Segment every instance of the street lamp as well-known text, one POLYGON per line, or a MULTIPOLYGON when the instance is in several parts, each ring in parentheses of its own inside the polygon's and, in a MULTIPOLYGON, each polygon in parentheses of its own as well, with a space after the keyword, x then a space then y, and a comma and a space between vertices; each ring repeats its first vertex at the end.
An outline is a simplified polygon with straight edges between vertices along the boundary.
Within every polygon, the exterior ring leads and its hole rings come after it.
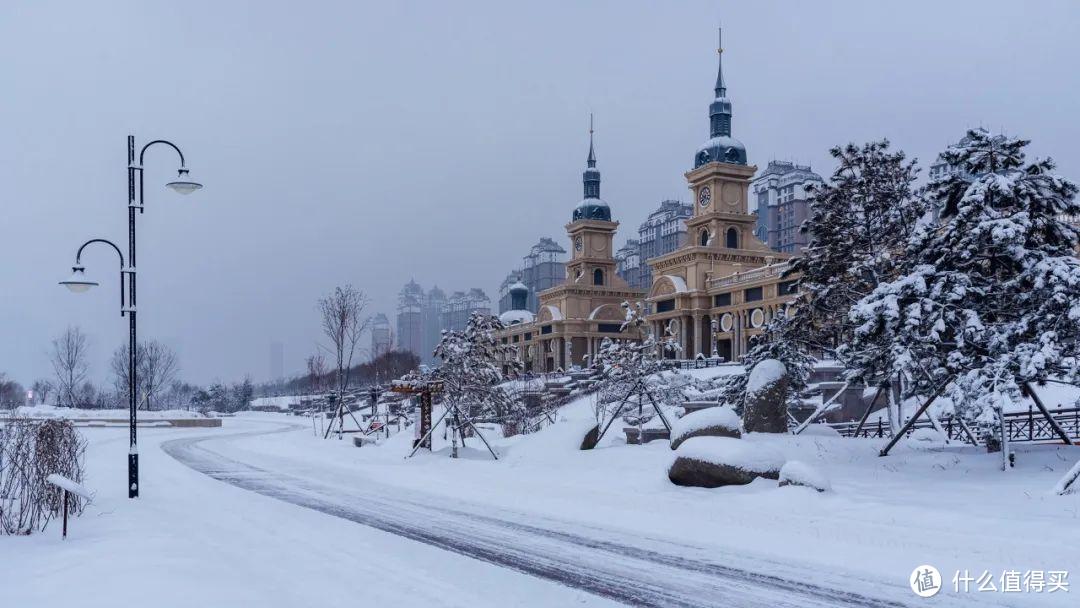
POLYGON ((137 418, 137 372, 136 367, 137 347, 136 298, 136 209, 140 213, 144 212, 143 160, 147 149, 157 144, 162 144, 172 148, 179 157, 178 179, 165 185, 178 193, 186 195, 202 188, 202 184, 190 180, 183 155, 177 146, 166 140, 153 140, 141 148, 136 165, 134 136, 128 136, 128 163, 127 167, 129 235, 127 265, 120 247, 105 239, 92 239, 83 244, 77 251, 71 277, 59 283, 75 293, 82 293, 100 284, 87 278, 81 260, 82 251, 90 244, 99 243, 111 246, 119 256, 120 264, 121 316, 127 316, 129 320, 128 382, 129 398, 129 444, 128 467, 128 498, 137 498, 139 493, 138 459, 136 426, 137 418), (128 280, 125 298, 125 274, 128 280), (136 189, 136 174, 138 179, 138 186, 136 189))

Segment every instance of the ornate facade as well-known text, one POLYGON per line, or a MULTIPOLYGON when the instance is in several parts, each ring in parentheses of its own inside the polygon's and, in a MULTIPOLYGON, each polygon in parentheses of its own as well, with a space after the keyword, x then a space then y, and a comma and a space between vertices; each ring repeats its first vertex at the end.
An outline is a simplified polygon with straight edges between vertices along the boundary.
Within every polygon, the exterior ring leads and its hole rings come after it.
POLYGON ((566 263, 566 278, 561 284, 539 293, 539 308, 535 319, 513 322, 500 335, 501 342, 514 345, 527 371, 548 372, 585 364, 604 338, 628 339, 620 330, 626 315, 621 306, 624 301, 640 301, 645 295, 643 290, 632 288, 617 274, 613 246, 613 239, 619 224, 611 219, 610 207, 600 197, 600 173, 596 166, 596 157, 590 128, 590 144, 586 169, 583 175, 584 198, 573 211, 572 221, 565 226, 571 245, 571 257, 566 263))
POLYGON ((720 64, 714 92, 716 97, 710 106, 710 139, 696 151, 693 169, 685 174, 694 202, 694 215, 687 220, 687 244, 672 253, 649 260, 654 280, 647 296, 653 312, 647 318, 654 335, 674 334, 683 346, 682 358, 718 356, 735 361, 747 351, 749 341, 793 295, 795 281, 781 276, 791 255, 773 251, 755 236, 756 215, 749 212, 749 186, 757 168, 747 164, 746 148, 731 135, 732 104, 728 98, 720 64))

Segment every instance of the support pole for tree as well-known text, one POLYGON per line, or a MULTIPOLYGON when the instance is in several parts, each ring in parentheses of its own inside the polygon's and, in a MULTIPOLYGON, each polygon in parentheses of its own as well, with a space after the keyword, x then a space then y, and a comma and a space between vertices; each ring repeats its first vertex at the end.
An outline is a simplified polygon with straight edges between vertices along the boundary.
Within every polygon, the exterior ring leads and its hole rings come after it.
POLYGON ((650 390, 642 383, 642 388, 645 394, 649 399, 668 432, 671 433, 671 426, 652 395, 650 390))
POLYGON ((618 406, 603 429, 598 436, 594 444, 598 446, 599 442, 606 433, 616 418, 620 415, 623 408, 628 400, 633 394, 633 388, 623 399, 618 406))
POLYGON ((1025 382, 1026 391, 1030 396, 1037 407, 1041 412, 1055 432, 1067 445, 1074 445, 1072 440, 1068 435, 1053 418, 1050 413, 1036 393, 1033 386, 1030 382, 1025 382))
POLYGON ((977 438, 968 426, 964 421, 962 417, 956 416, 957 421, 968 438, 975 447, 979 445, 977 438))
POLYGON ((796 435, 800 434, 815 420, 827 410, 836 399, 846 391, 850 384, 850 381, 845 383, 839 391, 821 405, 796 428, 792 433, 796 435))
POLYGON ((933 401, 938 398, 945 389, 949 382, 945 382, 938 388, 932 396, 923 403, 915 413, 892 438, 888 444, 880 451, 879 456, 886 456, 891 449, 907 432, 911 428, 922 413, 927 410, 933 401))
MULTIPOLYGON (((413 457, 420 448, 425 446, 425 443, 430 441, 430 437, 437 427, 450 412, 452 408, 445 408, 443 413, 440 417, 427 431, 416 444, 408 457, 413 457)), ((428 443, 428 449, 430 449, 430 443, 428 443)))
POLYGON ((878 400, 888 385, 887 382, 880 385, 873 399, 864 412, 853 434, 853 437, 858 437, 864 425, 878 400))

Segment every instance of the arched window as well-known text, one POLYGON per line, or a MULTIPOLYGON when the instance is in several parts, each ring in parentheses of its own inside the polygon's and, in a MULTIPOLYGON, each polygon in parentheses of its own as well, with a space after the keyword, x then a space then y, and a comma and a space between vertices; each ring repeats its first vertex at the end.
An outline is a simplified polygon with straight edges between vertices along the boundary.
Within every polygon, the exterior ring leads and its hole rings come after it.
POLYGON ((594 285, 603 286, 604 274, 602 270, 598 268, 594 270, 594 274, 593 279, 594 285))
POLYGON ((739 244, 738 241, 738 230, 733 227, 727 230, 726 237, 726 248, 737 249, 739 244))
POLYGON ((708 229, 703 229, 700 234, 699 241, 700 246, 707 246, 709 241, 709 237, 710 237, 708 229))

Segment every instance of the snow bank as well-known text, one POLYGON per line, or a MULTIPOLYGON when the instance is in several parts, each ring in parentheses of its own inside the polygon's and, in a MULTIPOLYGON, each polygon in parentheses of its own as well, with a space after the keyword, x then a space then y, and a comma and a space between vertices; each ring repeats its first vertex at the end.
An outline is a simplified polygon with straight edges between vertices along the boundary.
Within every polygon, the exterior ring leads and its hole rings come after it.
POLYGON ((774 359, 766 359, 761 361, 751 370, 750 375, 747 381, 746 390, 747 395, 753 395, 771 386, 784 377, 787 373, 786 368, 782 362, 774 359))
POLYGON ((917 442, 937 444, 940 443, 945 443, 945 438, 937 430, 927 427, 919 428, 913 431, 908 439, 917 442))
MULTIPOLYGON (((87 409, 67 408, 45 405, 23 406, 14 409, 15 415, 36 418, 98 419, 116 419, 127 420, 130 411, 126 409, 87 409)), ((154 419, 203 418, 204 416, 197 412, 182 410, 139 410, 137 414, 138 419, 154 419)))
POLYGON ((827 424, 821 423, 815 423, 810 425, 800 434, 804 436, 815 436, 822 437, 841 438, 842 436, 839 432, 827 424))
POLYGON ((695 437, 685 441, 676 452, 676 457, 688 458, 711 464, 725 465, 756 473, 765 473, 778 471, 785 464, 785 458, 781 453, 769 447, 737 439, 722 437, 695 437))
POLYGON ((720 430, 716 435, 730 435, 736 437, 741 436, 741 419, 729 406, 716 406, 694 412, 686 415, 673 423, 671 433, 671 442, 674 449, 689 436, 699 434, 711 428, 716 428, 720 430))
POLYGON ((821 472, 815 468, 800 461, 794 460, 785 463, 780 470, 779 477, 779 486, 791 485, 809 487, 821 492, 831 491, 831 484, 828 478, 821 472))

